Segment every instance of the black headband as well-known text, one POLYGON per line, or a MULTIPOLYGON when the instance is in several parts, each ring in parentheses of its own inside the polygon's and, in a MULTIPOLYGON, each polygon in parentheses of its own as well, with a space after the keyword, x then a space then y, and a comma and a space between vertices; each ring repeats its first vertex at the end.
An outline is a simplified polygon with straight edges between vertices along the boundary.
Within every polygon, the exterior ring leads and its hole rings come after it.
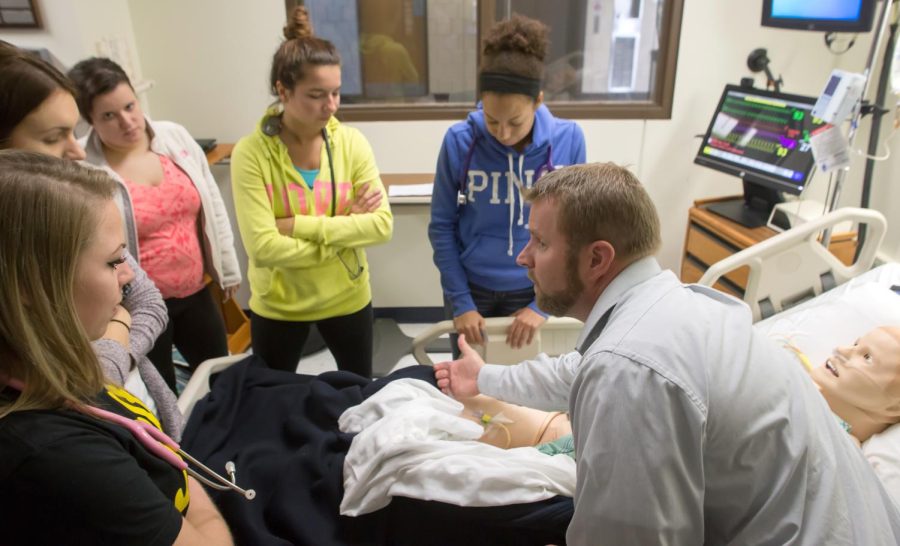
POLYGON ((519 76, 515 75, 490 72, 484 72, 480 74, 480 92, 486 92, 487 91, 510 94, 522 94, 537 99, 540 94, 540 85, 541 81, 538 79, 519 76))

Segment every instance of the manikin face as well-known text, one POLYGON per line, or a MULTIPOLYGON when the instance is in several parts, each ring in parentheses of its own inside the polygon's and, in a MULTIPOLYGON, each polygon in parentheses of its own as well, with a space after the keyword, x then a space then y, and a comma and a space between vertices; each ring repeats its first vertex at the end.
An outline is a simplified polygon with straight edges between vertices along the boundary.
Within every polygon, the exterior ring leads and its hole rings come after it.
POLYGON ((854 345, 835 349, 833 354, 825 363, 811 372, 813 378, 830 404, 851 406, 873 416, 897 415, 900 410, 900 327, 888 328, 884 327, 875 329, 861 337, 854 345))
POLYGON ((77 262, 74 292, 74 300, 77 315, 90 340, 99 339, 105 332, 109 322, 122 298, 122 287, 127 279, 117 270, 124 261, 125 249, 123 223, 118 209, 113 201, 104 202, 99 223, 90 242, 80 255, 77 262))
POLYGON ((25 117, 11 132, 9 142, 11 148, 36 152, 60 158, 80 160, 85 158, 84 150, 78 145, 73 132, 79 118, 78 108, 72 95, 63 89, 58 89, 52 93, 36 108, 25 117))
POLYGON ((325 127, 331 116, 335 114, 340 105, 341 69, 340 65, 321 65, 309 68, 304 78, 290 90, 284 89, 279 81, 276 86, 284 109, 284 115, 288 122, 315 130, 320 130, 325 127))
POLYGON ((127 150, 143 144, 146 140, 146 121, 140 104, 129 84, 122 82, 113 91, 96 97, 93 101, 91 112, 91 121, 94 129, 106 147, 119 150, 127 150))
POLYGON ((503 145, 515 148, 522 146, 529 135, 534 125, 535 113, 540 104, 541 99, 535 100, 527 95, 486 92, 482 96, 482 105, 486 127, 489 133, 503 145))
POLYGON ((537 304, 540 309, 555 316, 565 316, 574 305, 584 290, 584 284, 579 275, 579 253, 570 251, 567 239, 559 230, 557 222, 558 205, 553 200, 542 200, 532 204, 531 214, 529 220, 530 240, 516 259, 518 265, 528 268, 528 275, 534 284, 537 304))

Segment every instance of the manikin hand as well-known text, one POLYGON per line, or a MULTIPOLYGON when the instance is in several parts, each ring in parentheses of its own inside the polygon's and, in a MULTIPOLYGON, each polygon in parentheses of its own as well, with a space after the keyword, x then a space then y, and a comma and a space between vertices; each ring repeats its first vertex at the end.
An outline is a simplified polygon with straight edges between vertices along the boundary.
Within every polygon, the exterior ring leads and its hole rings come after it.
POLYGON ((483 344, 484 342, 482 335, 485 325, 484 317, 476 310, 471 310, 453 318, 454 327, 461 336, 464 336, 474 344, 483 344))
POLYGON ((438 387, 446 394, 458 399, 473 397, 480 393, 477 383, 479 373, 484 364, 479 354, 466 343, 465 334, 459 336, 458 343, 461 354, 459 360, 441 362, 434 365, 438 387))
POLYGON ((514 320, 507 332, 506 342, 513 348, 517 349, 532 342, 535 333, 547 319, 527 306, 513 313, 514 320))

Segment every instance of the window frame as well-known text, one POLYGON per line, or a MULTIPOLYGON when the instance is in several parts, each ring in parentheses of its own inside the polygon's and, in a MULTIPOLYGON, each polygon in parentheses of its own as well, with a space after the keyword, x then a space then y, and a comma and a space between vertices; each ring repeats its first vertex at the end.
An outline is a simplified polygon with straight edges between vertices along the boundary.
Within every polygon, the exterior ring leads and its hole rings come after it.
POLYGON ((26 13, 31 15, 32 22, 28 23, 15 23, 6 21, 0 13, 0 29, 43 29, 43 23, 39 7, 34 0, 27 0, 27 6, 23 7, 19 6, 9 6, 4 2, 0 1, 0 10, 5 11, 26 13))
MULTIPOLYGON (((652 91, 650 99, 645 101, 611 100, 601 101, 547 101, 548 106, 556 116, 571 119, 671 119, 684 0, 664 0, 659 39, 661 56, 657 59, 653 80, 657 83, 652 91)), ((342 121, 354 122, 385 121, 416 121, 462 119, 471 111, 474 105, 461 103, 441 104, 402 103, 389 105, 381 104, 342 104, 336 115, 342 121)), ((478 0, 478 32, 477 39, 479 44, 495 19, 497 0, 478 0)), ((287 13, 297 4, 302 4, 302 0, 285 0, 287 13)), ((481 60, 479 51, 479 66, 481 60)))

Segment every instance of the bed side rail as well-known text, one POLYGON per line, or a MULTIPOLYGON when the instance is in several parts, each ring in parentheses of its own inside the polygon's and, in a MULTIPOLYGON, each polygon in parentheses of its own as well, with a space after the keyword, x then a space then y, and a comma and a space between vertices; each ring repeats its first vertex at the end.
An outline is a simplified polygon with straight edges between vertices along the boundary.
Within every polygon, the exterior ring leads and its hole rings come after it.
POLYGON ((846 207, 839 209, 758 243, 712 265, 697 283, 711 287, 725 274, 744 266, 750 267, 744 299, 751 308, 755 322, 819 294, 865 272, 871 268, 886 231, 887 223, 883 215, 876 210, 846 207), (847 221, 868 226, 866 239, 855 263, 848 267, 820 244, 820 234, 826 229, 847 221))
MULTIPOLYGON (((494 317, 485 319, 485 332, 488 342, 484 345, 473 345, 485 361, 494 364, 514 364, 533 357, 542 352, 552 355, 557 355, 574 350, 578 336, 583 325, 581 321, 570 318, 550 317, 536 333, 531 343, 518 349, 513 349, 506 344, 506 332, 513 321, 513 317, 494 317)), ((434 363, 426 352, 428 344, 442 335, 456 332, 451 319, 436 323, 413 339, 413 355, 420 364, 433 365, 434 363)))
POLYGON ((191 377, 184 390, 178 398, 177 404, 179 409, 187 420, 195 404, 206 394, 210 391, 209 382, 210 377, 215 374, 248 357, 247 352, 238 354, 205 360, 194 372, 191 377))

